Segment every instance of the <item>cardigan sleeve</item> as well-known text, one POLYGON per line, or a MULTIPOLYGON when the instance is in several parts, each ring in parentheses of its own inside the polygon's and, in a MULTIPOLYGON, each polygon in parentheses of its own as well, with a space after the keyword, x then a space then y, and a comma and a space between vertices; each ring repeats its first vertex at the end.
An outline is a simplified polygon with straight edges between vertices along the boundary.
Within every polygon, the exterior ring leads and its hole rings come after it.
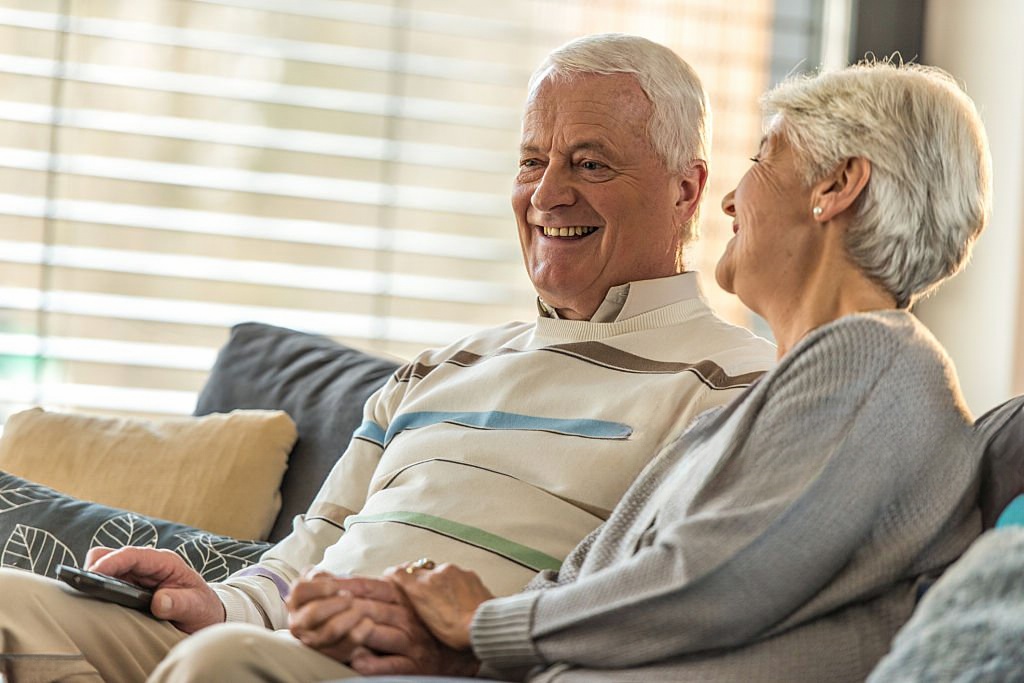
MULTIPOLYGON (((947 373, 936 359, 883 325, 873 325, 868 336, 839 325, 805 340, 766 380, 764 391, 749 395, 744 417, 705 482, 684 501, 660 511, 653 543, 571 583, 483 604, 473 622, 473 645, 478 657, 495 668, 564 663, 601 668, 636 666, 681 655, 742 645, 762 636, 806 604, 841 573, 875 532, 875 527, 914 480, 911 474, 942 448, 946 434, 925 416, 927 408, 953 404, 947 373)), ((822 611, 837 607, 823 604, 822 611)))

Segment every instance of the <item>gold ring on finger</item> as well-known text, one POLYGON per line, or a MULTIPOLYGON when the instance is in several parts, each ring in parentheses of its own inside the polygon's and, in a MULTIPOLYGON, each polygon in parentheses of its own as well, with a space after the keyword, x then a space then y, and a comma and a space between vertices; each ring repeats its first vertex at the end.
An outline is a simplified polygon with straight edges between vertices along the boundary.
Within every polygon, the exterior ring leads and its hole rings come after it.
POLYGON ((435 568, 436 564, 433 560, 423 557, 413 562, 405 568, 406 573, 412 574, 418 569, 422 569, 431 570, 435 568))

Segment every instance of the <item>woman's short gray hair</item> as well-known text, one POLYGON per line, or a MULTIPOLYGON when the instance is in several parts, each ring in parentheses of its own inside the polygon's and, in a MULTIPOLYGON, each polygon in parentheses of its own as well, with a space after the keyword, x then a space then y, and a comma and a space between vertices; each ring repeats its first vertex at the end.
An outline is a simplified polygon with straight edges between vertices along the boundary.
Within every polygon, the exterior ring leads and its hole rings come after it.
POLYGON ((871 162, 871 177, 859 200, 845 243, 851 261, 894 296, 899 307, 906 307, 962 268, 978 235, 987 222, 991 206, 991 162, 986 133, 973 102, 950 75, 938 68, 873 60, 815 76, 791 78, 767 93, 762 100, 766 114, 774 118, 771 124, 785 137, 806 169, 805 180, 809 185, 827 176, 842 160, 859 156, 871 162))
MULTIPOLYGON (((571 41, 553 51, 530 77, 528 98, 532 98, 541 84, 548 79, 571 79, 574 74, 606 74, 627 73, 633 75, 653 107, 647 126, 647 135, 654 151, 665 163, 670 172, 679 173, 689 168, 696 159, 707 162, 710 151, 711 123, 711 108, 707 95, 697 74, 685 61, 669 48, 642 37, 618 33, 606 33, 585 36, 571 41)), ((697 215, 695 211, 687 241, 694 236, 697 215)))

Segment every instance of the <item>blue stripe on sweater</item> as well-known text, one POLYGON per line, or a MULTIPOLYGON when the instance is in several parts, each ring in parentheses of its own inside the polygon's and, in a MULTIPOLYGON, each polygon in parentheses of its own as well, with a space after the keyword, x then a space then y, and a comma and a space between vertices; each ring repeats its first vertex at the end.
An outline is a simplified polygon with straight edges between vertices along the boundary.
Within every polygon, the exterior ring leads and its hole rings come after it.
POLYGON ((352 438, 361 438, 376 444, 377 445, 383 447, 385 440, 385 432, 383 428, 373 421, 367 420, 362 423, 353 433, 352 438))
POLYGON ((470 412, 425 411, 400 414, 389 427, 382 441, 386 445, 401 432, 442 423, 446 423, 473 428, 493 430, 509 430, 542 431, 594 439, 625 440, 633 433, 631 427, 625 424, 603 420, 546 418, 500 411, 470 412))

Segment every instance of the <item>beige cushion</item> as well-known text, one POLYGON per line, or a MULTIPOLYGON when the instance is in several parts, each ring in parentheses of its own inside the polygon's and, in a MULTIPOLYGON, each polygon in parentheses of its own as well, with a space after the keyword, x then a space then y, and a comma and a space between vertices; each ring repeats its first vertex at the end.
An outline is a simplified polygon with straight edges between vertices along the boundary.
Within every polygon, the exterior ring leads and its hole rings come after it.
POLYGON ((245 539, 265 539, 281 506, 279 487, 296 434, 296 427, 288 415, 282 411, 238 410, 231 413, 154 421, 56 413, 34 408, 9 417, 0 440, 0 470, 34 481, 76 497, 188 525, 219 534, 245 539))

